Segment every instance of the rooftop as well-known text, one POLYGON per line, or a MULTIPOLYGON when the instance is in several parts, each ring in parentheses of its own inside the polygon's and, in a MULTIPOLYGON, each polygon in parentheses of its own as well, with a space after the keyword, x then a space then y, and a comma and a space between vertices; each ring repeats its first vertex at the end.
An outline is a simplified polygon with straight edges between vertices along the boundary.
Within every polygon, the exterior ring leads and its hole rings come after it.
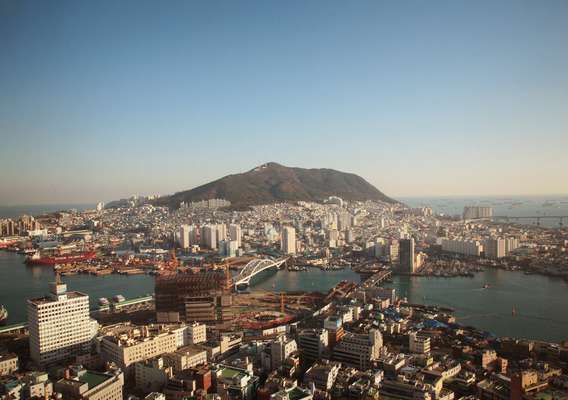
POLYGON ((112 378, 110 375, 89 371, 88 371, 84 373, 79 377, 79 381, 83 382, 88 384, 89 389, 91 389, 100 385, 104 382, 112 378))
MULTIPOLYGON (((51 296, 43 296, 45 297, 41 297, 27 300, 31 303, 38 305, 57 302, 58 300, 51 296)), ((88 297, 88 295, 84 293, 76 291, 68 291, 64 294, 67 296, 67 299, 72 299, 82 297, 88 297)))

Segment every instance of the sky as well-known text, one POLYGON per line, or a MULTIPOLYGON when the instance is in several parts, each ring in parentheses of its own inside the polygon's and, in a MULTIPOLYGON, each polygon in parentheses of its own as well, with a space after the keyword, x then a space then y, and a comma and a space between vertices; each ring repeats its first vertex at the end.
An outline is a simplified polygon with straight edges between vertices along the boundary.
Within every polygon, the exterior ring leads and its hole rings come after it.
POLYGON ((289 166, 312 168, 327 167, 358 174, 390 196, 568 194, 568 2, 564 0, 530 1, 331 1, 286 0, 228 1, 52 1, 0 0, 0 205, 97 202, 141 194, 166 194, 191 188, 228 174, 244 172, 270 160, 289 166))

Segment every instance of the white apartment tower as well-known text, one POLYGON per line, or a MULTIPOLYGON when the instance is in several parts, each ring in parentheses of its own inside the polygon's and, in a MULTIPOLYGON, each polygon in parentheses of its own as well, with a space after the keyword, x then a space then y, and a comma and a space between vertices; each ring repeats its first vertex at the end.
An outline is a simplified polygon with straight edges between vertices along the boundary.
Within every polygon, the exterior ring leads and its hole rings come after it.
POLYGON ((283 253, 288 254, 296 254, 296 233, 295 228, 288 226, 284 226, 282 230, 281 237, 281 249, 283 253))
POLYGON ((192 229, 189 225, 181 225, 179 235, 180 248, 187 249, 191 246, 191 241, 190 237, 192 229))
POLYGON ((89 350, 91 340, 96 334, 99 325, 89 317, 89 295, 75 291, 67 291, 66 284, 62 284, 58 274, 55 282, 50 284, 50 292, 49 296, 27 300, 27 308, 30 343, 30 354, 33 361, 40 366, 44 367, 74 357, 79 352, 89 350))
POLYGON ((222 240, 227 240, 227 226, 224 224, 218 224, 216 228, 217 230, 217 240, 218 242, 222 240))

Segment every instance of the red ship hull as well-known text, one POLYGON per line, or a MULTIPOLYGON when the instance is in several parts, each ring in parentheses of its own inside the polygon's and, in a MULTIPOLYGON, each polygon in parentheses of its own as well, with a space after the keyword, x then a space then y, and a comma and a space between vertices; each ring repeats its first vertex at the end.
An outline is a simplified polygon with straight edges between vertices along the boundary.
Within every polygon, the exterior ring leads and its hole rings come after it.
POLYGON ((90 251, 84 253, 55 256, 45 257, 41 257, 36 259, 30 258, 25 261, 29 264, 44 265, 50 265, 71 263, 89 260, 93 259, 97 256, 95 251, 90 251))

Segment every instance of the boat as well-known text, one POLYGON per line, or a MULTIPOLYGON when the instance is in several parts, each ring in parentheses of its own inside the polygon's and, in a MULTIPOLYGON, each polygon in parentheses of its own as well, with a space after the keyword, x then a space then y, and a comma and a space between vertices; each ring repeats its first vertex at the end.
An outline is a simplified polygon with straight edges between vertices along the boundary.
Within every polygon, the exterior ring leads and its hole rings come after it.
POLYGON ((0 324, 5 324, 8 318, 8 312, 6 308, 2 305, 0 305, 0 324))
POLYGON ((71 263, 90 260, 96 258, 96 251, 86 251, 88 252, 73 253, 61 255, 48 256, 42 257, 37 253, 31 256, 26 258, 26 263, 34 265, 49 265, 53 266, 57 264, 62 264, 71 263))
POLYGON ((14 245, 18 243, 20 241, 16 240, 0 239, 0 249, 8 249, 9 247, 14 245))
POLYGON ((512 308, 512 313, 511 311, 512 316, 516 316, 516 310, 514 306, 512 308))
POLYGON ((487 289, 490 288, 490 285, 486 283, 486 284, 483 285, 483 289, 487 289))
POLYGON ((112 300, 114 301, 112 302, 119 303, 125 301, 125 297, 124 296, 119 294, 120 295, 117 295, 113 296, 112 300))
POLYGON ((111 303, 110 302, 107 298, 103 297, 98 299, 98 302, 100 306, 107 306, 111 303))

